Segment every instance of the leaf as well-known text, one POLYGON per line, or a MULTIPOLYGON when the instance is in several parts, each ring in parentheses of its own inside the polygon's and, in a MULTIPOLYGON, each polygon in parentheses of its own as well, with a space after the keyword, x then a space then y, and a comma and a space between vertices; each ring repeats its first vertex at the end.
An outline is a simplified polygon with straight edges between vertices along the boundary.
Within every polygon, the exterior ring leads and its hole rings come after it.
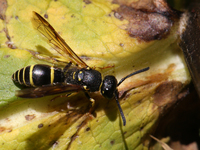
POLYGON ((166 37, 159 40, 153 40, 146 42, 136 38, 130 37, 126 30, 123 29, 130 23, 125 19, 121 20, 116 17, 114 13, 120 6, 109 1, 82 1, 78 0, 70 1, 23 1, 25 0, 16 1, 8 0, 8 6, 6 12, 6 19, 0 22, 1 31, 5 28, 10 39, 4 34, 0 33, 1 40, 0 56, 1 54, 0 69, 1 74, 0 107, 0 139, 1 149, 148 149, 150 139, 148 135, 154 131, 159 117, 164 111, 166 106, 171 107, 177 100, 177 96, 181 91, 191 80, 180 50, 177 46, 177 23, 170 28, 170 32, 166 37), (88 114, 89 101, 82 92, 65 97, 57 97, 51 96, 35 99, 22 99, 14 96, 14 91, 20 88, 11 81, 11 75, 17 70, 28 65, 39 63, 51 64, 52 61, 48 62, 40 60, 34 59, 28 51, 35 51, 44 54, 44 56, 55 56, 62 59, 38 34, 32 27, 30 20, 33 10, 44 16, 75 52, 79 56, 91 67, 94 67, 104 75, 110 74, 115 75, 118 80, 134 71, 150 66, 150 70, 146 72, 134 76, 128 79, 120 85, 119 90, 121 99, 120 103, 125 115, 127 122, 127 126, 122 126, 121 119, 115 101, 103 98, 99 92, 89 94, 95 100, 96 106, 94 114, 88 114), (7 41, 11 44, 8 49, 8 44, 4 42, 7 41))

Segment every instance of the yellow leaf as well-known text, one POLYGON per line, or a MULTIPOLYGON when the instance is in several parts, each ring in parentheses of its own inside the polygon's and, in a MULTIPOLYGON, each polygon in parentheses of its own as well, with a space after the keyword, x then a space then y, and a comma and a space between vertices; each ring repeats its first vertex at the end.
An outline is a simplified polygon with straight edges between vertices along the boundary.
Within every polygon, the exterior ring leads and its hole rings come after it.
MULTIPOLYGON (((156 125, 157 121, 165 106, 172 104, 177 100, 176 96, 191 80, 187 69, 184 63, 182 54, 177 46, 177 34, 176 32, 178 27, 176 23, 170 28, 170 32, 166 37, 159 40, 152 40, 147 42, 130 36, 125 27, 129 25, 129 20, 117 18, 115 12, 121 6, 105 0, 76 0, 48 1, 22 0, 18 1, 8 0, 8 6, 6 12, 6 20, 1 20, 0 25, 1 31, 6 28, 11 39, 10 40, 14 49, 8 48, 6 42, 7 39, 5 34, 0 33, 0 43, 1 41, 0 54, 1 58, 0 65, 0 74, 1 80, 0 95, 0 141, 1 149, 91 149, 148 149, 150 139, 148 135, 152 133, 156 125), (110 74, 116 76, 118 81, 127 75, 135 71, 149 66, 150 70, 127 79, 119 87, 120 99, 120 103, 125 115, 127 122, 126 126, 122 126, 122 121, 116 103, 114 99, 110 100, 103 98, 100 92, 89 93, 92 98, 95 99, 95 110, 93 114, 88 114, 88 109, 90 102, 85 96, 83 92, 73 94, 68 97, 60 97, 50 96, 32 99, 23 99, 15 96, 15 90, 21 89, 12 82, 11 77, 14 72, 23 67, 34 64, 41 64, 58 65, 50 62, 36 59, 29 52, 39 52, 43 55, 64 59, 50 47, 33 28, 30 20, 32 16, 32 11, 35 11, 44 17, 55 29, 79 57, 91 67, 95 68, 102 73, 103 76, 110 74)), ((63 67, 63 63, 59 65, 63 67)))

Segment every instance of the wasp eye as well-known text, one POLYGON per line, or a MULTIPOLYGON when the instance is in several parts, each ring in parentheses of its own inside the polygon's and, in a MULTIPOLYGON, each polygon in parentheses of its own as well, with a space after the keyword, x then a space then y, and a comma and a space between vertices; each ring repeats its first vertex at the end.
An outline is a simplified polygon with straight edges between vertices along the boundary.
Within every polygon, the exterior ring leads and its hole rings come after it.
POLYGON ((105 76, 105 77, 102 84, 101 89, 101 94, 106 98, 111 99, 114 95, 114 93, 117 87, 117 81, 115 77, 111 75, 107 75, 109 76, 105 76))

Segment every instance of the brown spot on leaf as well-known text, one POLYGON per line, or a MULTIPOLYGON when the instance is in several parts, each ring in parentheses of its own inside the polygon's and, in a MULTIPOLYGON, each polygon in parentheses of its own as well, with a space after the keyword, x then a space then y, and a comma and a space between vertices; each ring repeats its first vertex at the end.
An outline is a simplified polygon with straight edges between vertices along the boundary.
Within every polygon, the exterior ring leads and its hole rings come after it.
POLYGON ((122 47, 125 45, 122 43, 118 44, 122 47))
POLYGON ((135 9, 142 10, 150 12, 156 12, 164 14, 172 14, 176 13, 170 8, 165 0, 145 0, 131 1, 117 0, 113 0, 113 3, 121 5, 125 5, 131 7, 135 9))
POLYGON ((108 14, 108 17, 111 17, 111 14, 108 14))
POLYGON ((169 32, 172 26, 174 21, 173 20, 178 18, 179 16, 177 11, 172 10, 164 0, 153 0, 155 1, 149 0, 140 0, 136 2, 129 2, 121 0, 114 0, 113 3, 117 3, 121 6, 114 12, 115 17, 121 20, 125 19, 129 21, 129 23, 126 28, 131 37, 133 37, 146 41, 157 40, 161 39, 166 36, 169 32))
POLYGON ((183 87, 183 84, 181 82, 175 81, 166 81, 159 85, 155 91, 153 98, 154 96, 154 104, 160 107, 166 107, 174 103, 178 98, 178 96, 183 87))
MULTIPOLYGON (((146 80, 140 79, 135 80, 135 81, 130 84, 127 84, 126 81, 122 84, 126 86, 122 86, 124 87, 122 88, 119 87, 119 96, 120 98, 124 96, 125 96, 126 92, 136 87, 139 87, 145 85, 144 89, 145 88, 149 88, 148 87, 150 88, 151 87, 151 83, 162 82, 167 81, 169 76, 170 76, 170 75, 174 70, 176 66, 175 64, 170 64, 166 70, 164 72, 160 73, 156 73, 151 75, 147 77, 146 76, 146 80)), ((137 92, 137 93, 133 93, 136 94, 141 92, 139 91, 137 92)))
POLYGON ((38 125, 38 128, 42 128, 44 125, 42 123, 38 125))
POLYGON ((117 19, 122 20, 123 20, 123 17, 120 13, 116 12, 115 11, 114 15, 117 19))
POLYGON ((164 73, 160 73, 154 74, 148 77, 147 77, 150 81, 151 82, 157 82, 166 81, 170 75, 174 70, 176 66, 175 64, 170 64, 167 69, 166 69, 164 73))
POLYGON ((44 14, 44 18, 48 19, 48 14, 44 14))
POLYGON ((2 132, 6 130, 6 128, 4 127, 0 127, 0 132, 2 132))
POLYGON ((90 127, 89 127, 85 129, 87 130, 85 131, 90 131, 90 127))
POLYGON ((1 127, 0 125, 0 133, 5 131, 10 132, 12 132, 12 128, 1 127))
POLYGON ((92 2, 89 0, 84 0, 82 1, 86 3, 84 4, 90 4, 92 2))
POLYGON ((75 18, 75 14, 73 14, 72 13, 71 18, 75 18))
POLYGON ((35 118, 36 117, 33 113, 33 115, 26 115, 25 118, 28 122, 29 121, 35 118))
POLYGON ((145 126, 140 127, 140 131, 141 131, 145 128, 144 127, 145 126))
POLYGON ((123 100, 124 100, 128 99, 131 95, 131 94, 125 91, 122 92, 122 94, 120 90, 119 97, 122 98, 123 96, 123 100))
MULTIPOLYGON (((11 38, 8 32, 7 28, 4 28, 3 30, 5 33, 8 40, 9 41, 6 41, 7 46, 12 49, 16 49, 17 48, 11 40, 11 38)), ((12 38, 13 38, 13 37, 12 36, 12 38)))
POLYGON ((122 19, 122 17, 127 20, 129 20, 129 24, 127 28, 128 32, 132 38, 133 37, 138 38, 146 41, 150 41, 156 39, 161 39, 170 29, 172 25, 172 22, 166 17, 159 14, 153 13, 141 12, 143 11, 133 9, 133 8, 125 6, 122 6, 117 10, 121 17, 120 19, 122 19))
POLYGON ((9 58, 11 56, 9 55, 4 55, 4 58, 9 58))
POLYGON ((8 47, 8 48, 12 49, 16 49, 17 48, 14 44, 13 42, 6 42, 6 43, 8 47))
MULTIPOLYGON (((67 147, 67 149, 70 149, 72 142, 79 136, 79 132, 82 128, 86 126, 87 122, 92 119, 92 115, 90 114, 85 114, 84 117, 85 117, 84 121, 80 123, 77 127, 77 131, 74 133, 75 134, 71 136, 71 140, 67 147)), ((87 127, 86 130, 89 128, 89 129, 91 128, 87 127)))
POLYGON ((8 31, 5 27, 3 30, 5 33, 8 40, 10 41, 11 39, 8 33, 8 31))
POLYGON ((114 145, 115 141, 113 140, 109 142, 111 143, 109 144, 114 145))
POLYGON ((6 17, 5 14, 7 7, 7 1, 5 0, 1 0, 0 3, 0 19, 5 20, 6 17))
MULTIPOLYGON (((160 140, 164 137, 170 137, 170 144, 169 146, 174 149, 178 150, 180 149, 176 146, 177 142, 181 142, 181 145, 185 147, 181 149, 188 149, 184 146, 189 145, 189 143, 195 142, 199 143, 200 139, 199 135, 200 119, 199 121, 200 115, 199 111, 200 109, 200 100, 196 91, 195 90, 194 85, 190 84, 190 85, 184 88, 181 92, 181 93, 185 93, 186 90, 188 94, 188 95, 181 98, 168 112, 163 116, 159 122, 159 124, 156 129, 156 132, 154 133, 155 137, 159 137, 160 140)), ((198 149, 197 147, 196 150, 198 149)))

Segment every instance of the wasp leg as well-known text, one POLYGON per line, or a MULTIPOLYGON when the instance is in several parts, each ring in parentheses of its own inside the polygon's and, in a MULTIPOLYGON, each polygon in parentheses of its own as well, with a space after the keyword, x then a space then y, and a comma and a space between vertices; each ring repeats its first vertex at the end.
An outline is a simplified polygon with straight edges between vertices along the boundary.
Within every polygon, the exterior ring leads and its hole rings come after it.
POLYGON ((30 50, 27 51, 30 52, 33 56, 33 57, 37 59, 46 61, 50 63, 52 63, 58 65, 66 65, 67 62, 62 60, 63 59, 48 56, 48 55, 43 54, 30 50))
POLYGON ((55 58, 53 58, 44 54, 40 54, 40 53, 30 50, 28 50, 33 56, 35 58, 41 60, 45 60, 52 63, 58 63, 58 60, 55 58))
POLYGON ((92 114, 93 110, 94 112, 95 100, 92 98, 91 98, 87 92, 84 92, 87 98, 90 100, 91 104, 89 111, 90 114, 92 114))
MULTIPOLYGON (((56 96, 50 100, 52 101, 56 100, 58 98, 68 97, 73 96, 73 93, 68 93, 70 94, 60 95, 56 96)), ((70 102, 67 102, 67 110, 70 111, 76 111, 77 109, 77 107, 74 107, 70 105, 70 102)))
POLYGON ((60 95, 56 96, 50 100, 52 101, 56 100, 58 98, 68 97, 73 93, 68 93, 70 94, 60 95))

